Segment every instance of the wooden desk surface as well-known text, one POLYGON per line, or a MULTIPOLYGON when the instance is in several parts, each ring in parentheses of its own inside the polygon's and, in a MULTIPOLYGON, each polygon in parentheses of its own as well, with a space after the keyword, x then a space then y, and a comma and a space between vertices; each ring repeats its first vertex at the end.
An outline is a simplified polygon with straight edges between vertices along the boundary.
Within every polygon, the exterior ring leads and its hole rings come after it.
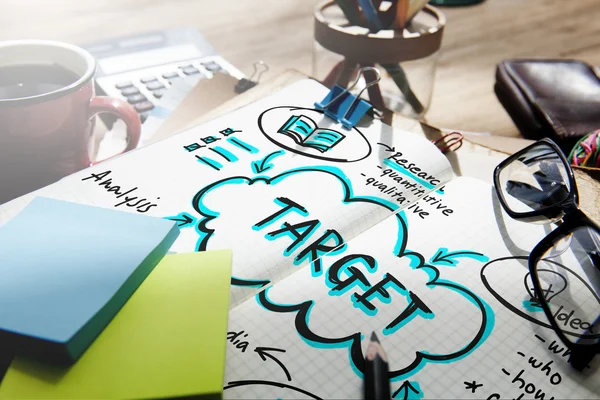
MULTIPOLYGON (((30 38, 59 40, 80 44, 112 37, 171 27, 190 26, 198 28, 224 57, 246 73, 251 73, 253 62, 258 59, 266 60, 275 75, 290 67, 310 75, 313 43, 312 11, 317 2, 313 0, 243 0, 231 1, 185 0, 1 0, 0 5, 0 40, 30 38)), ((515 136, 518 132, 493 93, 495 67, 499 61, 509 58, 576 58, 600 66, 600 10, 597 0, 487 0, 479 5, 461 8, 443 8, 447 22, 431 107, 426 120, 434 126, 515 136)))

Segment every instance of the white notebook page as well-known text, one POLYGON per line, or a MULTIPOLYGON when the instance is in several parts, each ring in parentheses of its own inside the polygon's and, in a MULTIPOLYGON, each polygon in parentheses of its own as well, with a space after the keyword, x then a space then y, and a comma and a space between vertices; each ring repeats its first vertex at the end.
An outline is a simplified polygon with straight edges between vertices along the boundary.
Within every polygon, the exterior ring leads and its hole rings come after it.
MULTIPOLYGON (((549 227, 515 221, 503 212, 490 185, 470 178, 457 178, 444 187, 443 202, 453 213, 445 215, 432 203, 418 202, 432 214, 422 218, 410 210, 391 217, 350 241, 341 253, 323 256, 324 273, 316 274, 309 268, 302 269, 233 310, 230 315, 224 398, 363 398, 361 362, 371 331, 376 332, 388 355, 394 399, 484 399, 513 398, 577 399, 599 398, 598 357, 581 373, 568 366, 564 345, 548 326, 544 312, 527 307, 530 297, 526 286, 527 254, 548 231, 549 227), (377 287, 385 289, 389 297, 374 292, 377 287), (340 284, 350 282, 346 290, 336 290, 340 284), (266 352, 277 360, 261 355, 266 352)), ((576 282, 571 280, 572 290, 580 290, 576 282)), ((569 254, 560 257, 565 262, 569 254)))

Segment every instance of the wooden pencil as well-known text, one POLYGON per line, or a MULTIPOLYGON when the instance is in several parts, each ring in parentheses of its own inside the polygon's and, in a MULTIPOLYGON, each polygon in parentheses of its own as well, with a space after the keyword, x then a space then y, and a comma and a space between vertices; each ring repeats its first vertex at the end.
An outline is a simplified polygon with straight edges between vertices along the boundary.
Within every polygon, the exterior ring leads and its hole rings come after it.
POLYGON ((410 0, 398 0, 396 6, 396 15, 394 21, 394 26, 396 29, 403 30, 405 27, 408 18, 408 14, 410 2, 410 0))
POLYGON ((364 384, 364 398, 367 400, 387 400, 391 399, 391 393, 388 375, 389 372, 387 356, 374 331, 370 339, 365 359, 364 384))

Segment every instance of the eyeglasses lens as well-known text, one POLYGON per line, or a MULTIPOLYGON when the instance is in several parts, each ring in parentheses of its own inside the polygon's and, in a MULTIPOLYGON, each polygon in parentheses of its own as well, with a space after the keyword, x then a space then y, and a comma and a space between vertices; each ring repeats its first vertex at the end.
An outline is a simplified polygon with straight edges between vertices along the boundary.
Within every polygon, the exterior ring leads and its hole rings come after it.
POLYGON ((508 164, 499 173, 500 188, 508 208, 515 212, 521 213, 541 210, 559 203, 567 198, 570 191, 569 177, 568 170, 555 150, 545 143, 541 143, 508 164))
MULTIPOLYGON (((553 248, 549 249, 535 266, 533 272, 538 279, 543 297, 534 296, 533 302, 539 304, 540 300, 547 304, 552 318, 556 323, 558 327, 572 343, 587 345, 592 345, 600 342, 600 234, 591 228, 583 226, 578 228, 568 235, 555 242, 554 246, 564 247, 564 240, 569 242, 567 251, 559 252, 553 248)), ((535 293, 531 287, 530 294, 535 293)))

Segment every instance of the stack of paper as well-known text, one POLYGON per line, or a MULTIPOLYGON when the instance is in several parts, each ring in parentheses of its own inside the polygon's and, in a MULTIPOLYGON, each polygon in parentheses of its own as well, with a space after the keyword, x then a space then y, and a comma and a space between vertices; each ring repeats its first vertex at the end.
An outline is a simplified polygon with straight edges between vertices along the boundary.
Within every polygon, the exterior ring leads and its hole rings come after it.
POLYGON ((42 398, 65 399, 100 398, 169 398, 204 395, 210 398, 220 398, 223 386, 230 279, 231 275, 231 250, 169 255, 164 258, 77 363, 70 368, 51 366, 22 358, 16 358, 9 368, 0 387, 0 398, 42 398))
POLYGON ((39 197, 33 200, 21 213, 0 229, 0 341, 16 353, 47 361, 69 364, 77 360, 110 321, 168 250, 180 233, 174 221, 39 197))

